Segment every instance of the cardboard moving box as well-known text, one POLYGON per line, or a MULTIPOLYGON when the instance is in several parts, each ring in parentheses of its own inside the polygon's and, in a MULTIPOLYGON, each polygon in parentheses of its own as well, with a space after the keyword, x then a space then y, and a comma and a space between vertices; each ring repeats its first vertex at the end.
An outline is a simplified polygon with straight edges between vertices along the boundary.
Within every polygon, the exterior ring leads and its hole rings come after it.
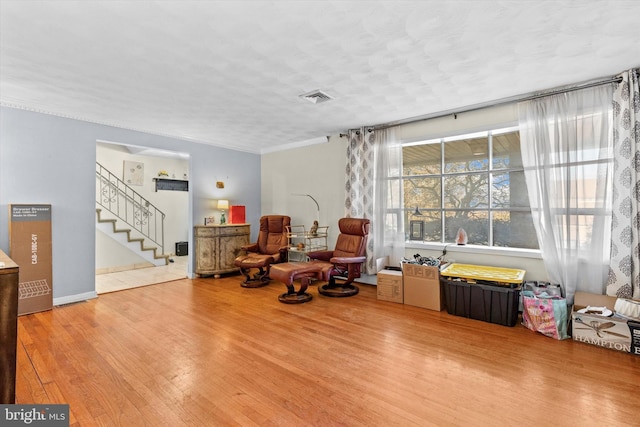
POLYGON ((426 308, 431 310, 440 311, 444 308, 444 294, 441 290, 440 275, 439 267, 434 267, 416 264, 406 263, 402 263, 403 275, 404 299, 404 304, 426 308))
POLYGON ((638 344, 640 340, 640 322, 629 321, 625 318, 619 316, 605 317, 596 314, 580 313, 578 311, 587 307, 605 307, 613 312, 615 304, 617 298, 604 295, 600 295, 583 292, 576 292, 571 316, 572 320, 572 334, 573 340, 624 352, 640 355, 638 344))
POLYGON ((635 321, 629 320, 628 323, 631 333, 631 344, 630 353, 640 356, 640 321, 635 321))
POLYGON ((401 271, 385 270, 378 271, 377 276, 377 299, 399 303, 403 303, 403 275, 401 271))

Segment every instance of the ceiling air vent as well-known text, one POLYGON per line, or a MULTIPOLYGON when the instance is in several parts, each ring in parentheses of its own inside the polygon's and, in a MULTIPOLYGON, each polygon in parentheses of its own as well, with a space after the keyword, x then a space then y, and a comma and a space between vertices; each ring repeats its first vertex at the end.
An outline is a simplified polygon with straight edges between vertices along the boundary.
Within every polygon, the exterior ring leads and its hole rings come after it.
POLYGON ((314 104, 316 104, 328 101, 333 99, 332 97, 325 93, 319 90, 316 90, 299 96, 304 99, 305 99, 314 104))

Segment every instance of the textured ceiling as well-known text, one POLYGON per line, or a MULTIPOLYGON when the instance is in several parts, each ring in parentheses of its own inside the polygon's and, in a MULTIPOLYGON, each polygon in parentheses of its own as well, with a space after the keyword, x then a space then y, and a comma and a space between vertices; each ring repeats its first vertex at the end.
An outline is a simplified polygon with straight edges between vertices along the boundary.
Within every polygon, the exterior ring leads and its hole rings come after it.
POLYGON ((0 100, 1 104, 252 152, 262 153, 318 141, 351 128, 398 121, 476 105, 559 86, 610 76, 640 65, 640 43, 637 32, 640 1, 451 1, 62 1, 0 0, 0 100), (335 99, 316 105, 298 96, 319 88, 335 99))

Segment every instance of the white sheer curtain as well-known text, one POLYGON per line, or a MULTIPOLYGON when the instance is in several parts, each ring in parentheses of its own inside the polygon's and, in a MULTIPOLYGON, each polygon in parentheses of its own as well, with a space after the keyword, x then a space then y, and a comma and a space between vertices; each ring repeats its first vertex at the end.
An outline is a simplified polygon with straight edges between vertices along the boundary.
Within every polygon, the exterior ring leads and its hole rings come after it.
POLYGON ((577 90, 520 103, 519 107, 522 154, 533 219, 545 267, 550 280, 563 286, 570 304, 576 291, 604 294, 608 272, 611 226, 612 133, 611 129, 612 83, 592 88, 577 90))
POLYGON ((402 172, 402 144, 397 140, 395 128, 388 128, 381 130, 376 130, 375 157, 375 199, 373 216, 374 220, 373 225, 377 236, 384 236, 384 238, 376 240, 373 248, 377 258, 388 257, 388 265, 399 266, 405 252, 403 201, 402 172))
POLYGON ((367 248, 367 258, 364 270, 366 274, 377 274, 377 260, 387 256, 391 265, 398 265, 404 253, 404 227, 402 211, 402 189, 401 185, 402 155, 401 144, 396 140, 394 128, 371 131, 363 128, 349 131, 349 146, 347 151, 345 213, 347 217, 367 218, 371 220, 371 225, 367 248))
POLYGON ((617 86, 613 96, 613 132, 615 163, 613 186, 613 215, 610 269, 606 293, 611 296, 640 299, 640 132, 640 94, 638 76, 634 69, 620 74, 622 80, 617 86))

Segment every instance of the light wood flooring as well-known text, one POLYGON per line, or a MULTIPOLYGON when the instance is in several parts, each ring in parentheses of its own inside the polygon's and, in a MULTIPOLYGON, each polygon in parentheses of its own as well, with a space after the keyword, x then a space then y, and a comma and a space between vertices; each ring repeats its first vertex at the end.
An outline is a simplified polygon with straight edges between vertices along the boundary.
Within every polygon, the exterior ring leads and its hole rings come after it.
POLYGON ((638 426, 640 403, 640 357, 567 340, 558 342, 517 325, 511 328, 376 299, 375 287, 363 284, 359 295, 349 298, 320 297, 312 285, 313 301, 299 305, 281 304, 277 298, 286 288, 276 281, 261 289, 241 288, 239 275, 220 279, 204 278, 177 281, 105 294, 94 299, 19 318, 17 403, 70 403, 71 426, 526 426, 638 426))

